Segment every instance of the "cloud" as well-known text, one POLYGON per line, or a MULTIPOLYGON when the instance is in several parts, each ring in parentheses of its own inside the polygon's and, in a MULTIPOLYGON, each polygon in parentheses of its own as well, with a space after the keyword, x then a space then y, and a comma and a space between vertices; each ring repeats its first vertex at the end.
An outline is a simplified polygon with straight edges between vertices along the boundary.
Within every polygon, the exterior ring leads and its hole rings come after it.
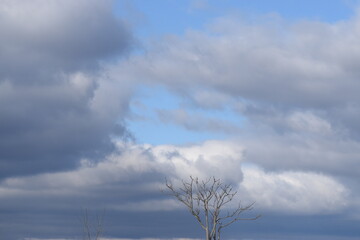
POLYGON ((215 176, 225 182, 232 182, 235 188, 239 188, 241 197, 247 202, 256 201, 260 208, 269 211, 293 212, 302 214, 319 213, 330 213, 347 208, 349 190, 341 183, 332 177, 317 173, 300 171, 266 172, 257 167, 244 165, 243 148, 238 143, 232 142, 209 141, 199 145, 184 146, 182 147, 167 145, 152 146, 148 145, 128 145, 118 144, 119 152, 110 155, 103 161, 95 164, 85 160, 82 161, 82 167, 76 170, 62 172, 41 174, 37 176, 8 178, 1 183, 0 188, 2 207, 11 209, 15 207, 31 206, 32 209, 68 209, 79 208, 83 203, 95 207, 104 205, 108 208, 119 211, 166 211, 179 208, 179 204, 163 195, 161 191, 164 187, 165 176, 172 181, 185 180, 192 176, 196 176, 202 179, 215 176), (40 199, 45 196, 46 202, 40 199))
POLYGON ((259 128, 267 128, 268 131, 273 131, 279 134, 294 133, 307 134, 315 136, 329 136, 337 134, 346 134, 340 132, 344 130, 338 126, 334 126, 323 111, 318 111, 310 109, 302 110, 299 109, 283 110, 278 109, 272 106, 267 107, 267 106, 261 104, 245 103, 239 102, 234 105, 234 110, 240 114, 246 116, 248 123, 259 128))
POLYGON ((23 175, 74 168, 82 157, 91 157, 95 160, 114 149, 108 134, 124 135, 125 129, 121 124, 116 124, 116 117, 122 115, 127 111, 128 97, 131 93, 129 85, 123 84, 122 89, 113 96, 113 91, 119 88, 113 79, 108 79, 107 74, 101 64, 105 61, 121 56, 131 47, 133 39, 130 32, 124 23, 112 15, 112 1, 53 1, 38 0, 30 2, 17 0, 13 1, 4 0, 0 4, 0 13, 1 17, 0 30, 3 36, 0 41, 0 110, 1 114, 0 125, 0 160, 2 167, 0 171, 0 179, 16 175, 23 175), (110 99, 119 100, 115 103, 109 104, 110 99))
MULTIPOLYGON (((235 18, 226 17, 217 19, 206 31, 188 31, 185 36, 173 36, 162 39, 148 49, 145 56, 136 56, 129 62, 119 66, 124 73, 135 79, 146 79, 150 82, 164 84, 170 89, 197 102, 204 98, 203 88, 216 93, 215 97, 223 96, 217 101, 225 106, 230 102, 226 98, 248 105, 254 104, 265 109, 273 108, 275 112, 283 113, 287 111, 319 111, 323 113, 327 121, 342 128, 347 129, 351 137, 358 137, 359 127, 352 119, 357 119, 359 97, 357 93, 359 72, 356 64, 360 54, 357 50, 357 43, 359 16, 352 19, 338 23, 298 22, 291 25, 269 18, 267 24, 255 23, 251 24, 235 18)), ((220 107, 209 101, 209 105, 220 107)))
POLYGON ((288 214, 293 213, 302 215, 307 214, 311 215, 318 214, 328 214, 340 211, 346 208, 348 204, 348 197, 349 191, 345 186, 329 176, 310 172, 297 172, 293 171, 277 172, 266 172, 257 168, 246 168, 244 171, 244 180, 242 184, 245 196, 250 196, 260 209, 264 209, 268 211, 281 212, 288 214))
POLYGON ((76 71, 96 67, 98 61, 125 51, 131 45, 131 38, 125 24, 112 15, 112 1, 71 1, 67 0, 61 1, 52 0, 48 1, 40 0, 29 2, 19 0, 11 1, 6 0, 1 3, 0 9, 2 17, 0 28, 4 35, 1 41, 1 53, 0 62, 2 66, 1 76, 2 81, 8 78, 13 82, 48 82, 52 80, 51 76, 58 71, 63 72, 76 71))
MULTIPOLYGON (((0 206, 2 214, 0 227, 7 230, 6 239, 19 239, 30 235, 41 238, 53 234, 74 235, 78 227, 72 221, 84 206, 96 210, 109 208, 110 228, 138 236, 143 234, 173 230, 157 222, 171 219, 158 217, 180 207, 161 193, 165 177, 174 181, 193 175, 203 178, 214 175, 237 186, 242 199, 249 202, 257 200, 256 207, 269 214, 320 215, 348 216, 358 219, 360 190, 358 186, 359 156, 359 73, 357 64, 360 56, 358 49, 359 17, 333 24, 303 21, 290 25, 277 20, 266 23, 250 23, 230 17, 220 18, 203 31, 188 31, 185 36, 169 36, 158 40, 143 53, 118 61, 132 46, 134 41, 127 25, 112 14, 111 1, 35 1, 5 0, 0 3, 0 30, 3 36, 0 41, 0 165, 0 206), (125 143, 120 140, 130 134, 122 122, 128 112, 134 84, 162 85, 194 104, 197 109, 235 110, 244 121, 244 130, 233 141, 211 141, 185 146, 163 145, 157 146, 125 143), (128 225, 137 222, 136 228, 128 225)), ((235 127, 225 121, 200 114, 190 115, 188 110, 158 111, 164 121, 184 126, 193 131, 219 131, 233 136, 235 127)))
POLYGON ((225 181, 236 183, 242 180, 241 162, 243 161, 243 147, 232 142, 208 141, 202 144, 182 147, 170 145, 161 145, 150 148, 156 160, 169 168, 165 172, 170 172, 173 174, 167 174, 177 179, 187 179, 190 175, 205 179, 204 178, 216 176, 225 181))
POLYGON ((296 133, 294 134, 275 135, 269 134, 264 134, 261 139, 252 137, 244 137, 240 141, 246 148, 246 156, 249 161, 257 164, 269 170, 291 170, 314 171, 338 176, 339 177, 353 178, 358 179, 359 163, 358 164, 359 150, 358 152, 359 142, 332 136, 309 136, 307 133, 301 134, 296 133))
POLYGON ((196 113, 191 113, 183 109, 177 109, 175 110, 158 110, 157 112, 160 120, 165 123, 171 123, 182 126, 188 130, 194 131, 207 132, 220 132, 230 134, 234 134, 240 131, 240 127, 230 121, 222 120, 215 118, 204 117, 202 114, 196 113))
MULTIPOLYGON (((302 21, 289 24, 278 18, 267 17, 265 22, 251 22, 233 17, 218 18, 203 31, 189 31, 183 36, 171 36, 161 39, 151 46, 143 56, 134 56, 129 61, 118 65, 118 69, 132 79, 146 79, 149 84, 162 84, 168 89, 193 103, 197 108, 222 110, 233 109, 243 119, 241 132, 235 132, 240 143, 245 149, 246 159, 262 167, 267 171, 313 171, 337 177, 358 179, 360 126, 358 120, 360 111, 359 84, 357 80, 360 76, 357 65, 360 56, 357 40, 359 33, 359 15, 341 22, 327 23, 312 21, 302 21), (204 92, 208 91, 214 98, 214 104, 204 92)), ((197 131, 212 131, 212 126, 199 111, 199 117, 194 118, 182 110, 161 113, 164 120, 197 131)))
POLYGON ((199 89, 191 96, 187 96, 191 99, 192 99, 194 104, 202 108, 215 109, 220 109, 226 104, 230 101, 231 98, 227 95, 216 91, 206 90, 199 89))
MULTIPOLYGON (((216 176, 227 182, 231 182, 238 192, 238 196, 244 204, 256 201, 256 212, 270 215, 282 213, 286 215, 328 215, 342 213, 351 207, 355 213, 359 209, 354 207, 354 200, 357 196, 341 182, 329 175, 306 171, 265 171, 258 167, 245 162, 244 149, 239 143, 224 141, 209 141, 202 144, 183 146, 161 145, 157 146, 117 143, 118 151, 107 156, 103 161, 95 163, 91 161, 83 160, 80 168, 74 170, 54 173, 45 173, 34 176, 6 178, 0 185, 0 205, 7 217, 10 213, 12 221, 29 226, 32 230, 27 230, 16 225, 9 225, 18 228, 15 234, 18 238, 31 235, 35 237, 42 233, 47 232, 60 237, 73 236, 79 228, 75 221, 81 214, 81 209, 85 207, 96 213, 106 208, 107 229, 111 229, 118 233, 118 224, 122 225, 123 231, 132 232, 129 221, 137 221, 137 229, 142 229, 152 223, 146 221, 148 214, 152 219, 157 216, 165 222, 168 217, 172 220, 177 211, 184 211, 184 206, 164 193, 164 187, 165 177, 175 183, 182 179, 186 180, 190 175, 206 178, 212 176, 216 176), (31 221, 26 217, 29 212, 37 221, 31 221), (67 229, 66 234, 60 230, 61 226, 67 229), (60 217, 61 212, 66 215, 60 217), (139 222, 142 218, 145 222, 139 222), (54 232, 63 233, 59 235, 54 232)), ((4 227, 8 226, 8 222, 0 219, 4 223, 4 227)))
MULTIPOLYGON (((357 47, 359 16, 336 23, 326 23, 305 21, 288 24, 279 19, 266 19, 267 23, 249 22, 231 17, 220 18, 203 31, 189 31, 183 36, 169 36, 159 40, 148 48, 144 56, 133 56, 129 60, 118 65, 118 70, 133 80, 144 78, 147 84, 162 85, 200 109, 215 109, 221 112, 231 108, 244 120, 241 131, 234 141, 241 149, 240 169, 234 171, 226 170, 218 174, 222 176, 235 176, 235 172, 241 172, 239 192, 248 197, 246 201, 256 201, 259 209, 266 213, 299 216, 330 216, 349 217, 349 211, 358 212, 358 208, 355 203, 360 191, 355 183, 359 181, 359 146, 360 126, 357 121, 360 110, 359 105, 358 83, 359 73, 357 63, 360 56, 357 47)), ((167 146, 161 156, 157 152, 163 146, 154 146, 151 150, 157 159, 170 159, 173 167, 168 169, 167 174, 182 178, 191 172, 204 177, 203 173, 216 173, 207 169, 203 172, 199 171, 195 162, 184 156, 188 148, 167 146), (181 168, 182 176, 176 170, 181 168)), ((196 118, 192 116, 185 110, 160 111, 164 121, 184 126, 194 131, 212 131, 200 111, 196 118)), ((203 163, 223 169, 232 169, 222 165, 220 159, 203 163)), ((145 200, 140 204, 143 208, 156 203, 145 200)), ((202 148, 202 153, 207 153, 209 148, 202 148)), ((164 208, 165 203, 160 201, 160 205, 164 208)))
POLYGON ((198 10, 205 10, 209 8, 209 4, 207 0, 194 0, 190 1, 190 3, 189 10, 187 11, 192 12, 198 10))

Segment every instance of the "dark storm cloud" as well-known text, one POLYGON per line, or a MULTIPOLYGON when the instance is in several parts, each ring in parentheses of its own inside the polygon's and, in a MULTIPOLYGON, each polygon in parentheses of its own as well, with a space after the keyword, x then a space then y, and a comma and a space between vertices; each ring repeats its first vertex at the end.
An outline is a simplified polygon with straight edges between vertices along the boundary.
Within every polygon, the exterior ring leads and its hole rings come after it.
POLYGON ((115 125, 115 115, 126 111, 126 99, 124 91, 122 102, 115 104, 117 108, 113 111, 105 111, 102 106, 104 101, 102 96, 109 81, 101 71, 100 63, 108 59, 118 57, 132 46, 132 37, 125 24, 112 14, 112 1, 75 1, 67 0, 63 1, 47 0, 24 1, 20 0, 10 1, 5 0, 0 2, 0 110, 1 114, 0 121, 0 179, 8 176, 50 171, 74 167, 81 157, 98 157, 113 148, 109 138, 110 133, 122 135, 125 127, 115 125))

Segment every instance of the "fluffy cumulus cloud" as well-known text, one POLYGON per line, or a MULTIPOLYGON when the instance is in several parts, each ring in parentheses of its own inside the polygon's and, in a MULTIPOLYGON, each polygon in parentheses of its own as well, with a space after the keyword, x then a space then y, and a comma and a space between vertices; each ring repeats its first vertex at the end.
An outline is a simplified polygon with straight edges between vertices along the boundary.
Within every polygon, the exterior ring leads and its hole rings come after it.
POLYGON ((235 143, 229 142, 210 141, 204 143, 201 145, 197 145, 185 147, 180 147, 164 145, 165 146, 157 146, 151 149, 156 160, 164 164, 170 165, 168 170, 176 179, 186 179, 190 176, 197 176, 202 179, 205 179, 210 176, 216 176, 224 180, 223 181, 236 183, 240 182, 242 178, 241 163, 243 160, 243 148, 235 143))
POLYGON ((101 66, 102 62, 126 52, 131 46, 132 38, 127 26, 112 15, 112 1, 51 1, 38 0, 29 2, 20 0, 10 1, 5 0, 0 2, 0 30, 2 34, 0 41, 0 110, 1 114, 0 125, 0 161, 1 165, 0 178, 11 176, 66 169, 76 166, 79 158, 88 156, 99 157, 113 148, 109 138, 109 133, 123 135, 125 129, 120 125, 116 126, 116 117, 123 115, 127 110, 127 103, 130 90, 126 83, 121 89, 113 87, 114 81, 108 78, 101 66), (113 97, 110 90, 120 90, 113 97), (110 104, 110 99, 116 101, 110 104))

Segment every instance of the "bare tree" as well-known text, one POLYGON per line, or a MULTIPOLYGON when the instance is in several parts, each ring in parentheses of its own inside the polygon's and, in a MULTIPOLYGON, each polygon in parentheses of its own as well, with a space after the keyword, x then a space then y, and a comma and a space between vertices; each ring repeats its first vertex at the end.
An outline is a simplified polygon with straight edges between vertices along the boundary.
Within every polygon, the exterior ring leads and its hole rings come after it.
POLYGON ((81 221, 82 221, 83 229, 83 240, 100 240, 100 238, 103 232, 103 219, 105 212, 105 210, 103 210, 103 212, 100 217, 98 214, 96 217, 96 221, 95 226, 90 220, 88 214, 88 210, 86 209, 84 209, 83 215, 81 221))
POLYGON ((239 220, 254 220, 259 219, 260 215, 250 218, 243 218, 239 216, 244 212, 252 210, 254 203, 244 206, 239 203, 237 207, 230 210, 231 208, 224 209, 226 205, 232 201, 237 193, 230 184, 224 184, 221 180, 214 177, 201 181, 196 177, 190 176, 190 180, 188 182, 183 180, 181 186, 176 187, 170 182, 166 180, 166 186, 170 192, 170 194, 186 206, 190 212, 197 220, 205 232, 206 240, 220 240, 221 231, 226 227, 239 220))

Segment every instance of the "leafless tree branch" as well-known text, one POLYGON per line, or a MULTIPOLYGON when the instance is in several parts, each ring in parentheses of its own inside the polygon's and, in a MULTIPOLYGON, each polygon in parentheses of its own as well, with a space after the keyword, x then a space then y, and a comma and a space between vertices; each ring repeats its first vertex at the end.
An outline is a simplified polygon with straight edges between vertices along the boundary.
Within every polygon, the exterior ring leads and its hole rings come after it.
POLYGON ((95 226, 90 222, 89 217, 88 210, 86 209, 84 209, 82 219, 81 219, 83 227, 83 240, 100 240, 100 238, 103 232, 103 219, 105 214, 105 210, 104 209, 101 215, 97 215, 96 220, 96 224, 95 226))
POLYGON ((250 218, 243 218, 239 216, 244 212, 252 210, 254 203, 244 206, 241 205, 229 212, 223 214, 224 207, 233 200, 237 192, 233 190, 232 186, 228 184, 224 184, 221 180, 214 177, 209 178, 205 180, 200 180, 196 177, 190 176, 190 180, 186 181, 182 180, 180 187, 175 187, 170 181, 166 180, 166 186, 169 191, 170 195, 174 197, 187 207, 190 212, 196 219, 205 232, 206 240, 220 240, 220 234, 222 229, 239 220, 254 220, 259 219, 260 215, 250 218))

